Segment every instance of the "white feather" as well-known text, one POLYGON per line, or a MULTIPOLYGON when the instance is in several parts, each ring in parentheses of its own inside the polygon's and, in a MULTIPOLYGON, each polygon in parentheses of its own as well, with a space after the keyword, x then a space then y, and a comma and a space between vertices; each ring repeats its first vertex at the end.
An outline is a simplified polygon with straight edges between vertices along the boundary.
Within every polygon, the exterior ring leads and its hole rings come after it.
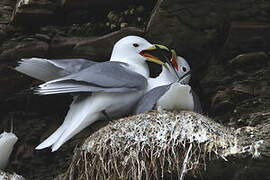
POLYGON ((163 109, 170 110, 174 109, 175 110, 189 110, 193 111, 194 107, 193 95, 192 95, 191 91, 191 87, 188 85, 183 85, 179 83, 175 82, 176 83, 173 83, 168 91, 159 99, 157 103, 157 107, 163 109))
POLYGON ((76 97, 73 97, 73 101, 70 105, 70 107, 67 115, 66 116, 64 121, 62 125, 51 135, 44 141, 39 145, 35 148, 38 149, 43 149, 48 147, 52 145, 56 142, 63 133, 67 127, 72 121, 72 116, 77 113, 79 112, 80 106, 76 105, 77 104, 76 102, 78 98, 78 96, 74 96, 76 97))
MULTIPOLYGON (((105 110, 106 112, 112 119, 122 117, 126 115, 131 112, 135 105, 142 96, 146 90, 141 91, 133 91, 125 93, 114 92, 108 93, 101 92, 97 93, 93 93, 90 95, 79 95, 75 97, 72 103, 63 123, 54 133, 38 146, 37 145, 36 149, 42 149, 47 147, 52 146, 52 151, 56 151, 58 149, 67 141, 79 132, 91 124, 105 116, 101 113, 105 110)), ((127 63, 129 68, 133 71, 137 72, 146 77, 148 77, 149 73, 147 65, 144 58, 138 54, 143 50, 152 47, 153 45, 141 38, 133 36, 129 36, 120 40, 115 44, 110 61, 118 61, 127 63), (140 48, 135 48, 133 44, 138 42, 140 44, 140 48)), ((53 94, 57 93, 62 86, 58 87, 52 87, 56 89, 50 91, 45 88, 55 81, 59 81, 59 79, 45 83, 40 86, 47 94, 53 94)))
POLYGON ((0 134, 0 169, 5 169, 5 168, 8 163, 9 158, 14 146, 18 139, 18 138, 14 133, 10 132, 11 133, 3 132, 4 133, 0 134))
POLYGON ((47 147, 52 146, 52 151, 58 150, 62 145, 76 134, 99 119, 104 118, 102 111, 105 110, 109 114, 112 119, 116 118, 121 117, 131 112, 133 106, 139 99, 143 95, 144 91, 137 91, 139 92, 125 93, 95 93, 91 96, 76 96, 73 101, 71 105, 68 113, 65 118, 64 122, 54 133, 38 146, 37 145, 36 149, 42 149, 47 147))
MULTIPOLYGON (((172 84, 167 92, 158 100, 156 105, 158 109, 175 110, 189 110, 193 111, 194 109, 194 105, 193 96, 191 92, 191 87, 188 85, 184 85, 180 83, 177 82, 178 78, 175 74, 175 72, 172 68, 174 67, 168 66, 170 68, 168 69, 164 66, 163 65, 161 74, 158 77, 154 78, 148 78, 148 86, 147 91, 149 91, 154 88, 160 86, 172 84)), ((174 70, 176 70, 177 75, 181 78, 186 74, 190 72, 190 67, 186 60, 179 56, 177 56, 177 60, 178 68, 174 70), (183 71, 183 67, 185 68, 183 71)), ((184 82, 188 83, 190 79, 190 76, 186 76, 186 78, 180 82, 186 81, 184 82)))

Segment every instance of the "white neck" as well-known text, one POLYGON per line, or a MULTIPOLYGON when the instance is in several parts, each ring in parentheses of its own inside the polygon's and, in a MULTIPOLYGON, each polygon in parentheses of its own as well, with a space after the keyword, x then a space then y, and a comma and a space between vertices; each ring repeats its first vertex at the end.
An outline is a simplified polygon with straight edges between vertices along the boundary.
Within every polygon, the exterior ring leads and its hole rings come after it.
POLYGON ((164 66, 162 66, 162 71, 158 77, 158 78, 162 80, 166 83, 171 83, 176 81, 177 79, 175 75, 171 72, 164 66))
POLYGON ((146 63, 144 58, 143 57, 140 61, 136 56, 136 60, 134 57, 134 59, 129 57, 128 59, 120 58, 115 58, 113 55, 110 60, 111 61, 116 61, 126 63, 129 65, 128 68, 129 69, 132 71, 134 71, 140 74, 146 78, 150 77, 149 76, 149 72, 148 65, 146 63))
POLYGON ((148 88, 147 92, 148 91, 158 86, 166 85, 176 81, 178 79, 164 66, 162 66, 162 72, 155 78, 148 78, 148 88))

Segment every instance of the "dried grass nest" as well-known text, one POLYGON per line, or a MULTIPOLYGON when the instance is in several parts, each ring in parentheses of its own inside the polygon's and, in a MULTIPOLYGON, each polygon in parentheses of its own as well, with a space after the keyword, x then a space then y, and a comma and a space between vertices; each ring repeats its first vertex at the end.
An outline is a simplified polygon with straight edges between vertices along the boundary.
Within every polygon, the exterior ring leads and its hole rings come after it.
POLYGON ((160 179, 175 178, 182 179, 187 172, 192 175, 196 176, 210 158, 222 158, 226 160, 227 156, 243 152, 244 147, 239 144, 237 138, 232 130, 223 126, 204 116, 193 112, 183 111, 179 112, 157 111, 153 111, 148 113, 116 120, 110 123, 87 138, 83 145, 75 150, 74 156, 71 164, 63 179, 90 180, 95 179, 99 180, 104 179, 124 179, 143 179, 147 180, 152 179, 160 179))
POLYGON ((17 173, 10 174, 5 172, 1 170, 0 171, 0 180, 25 180, 22 176, 15 174, 17 173))

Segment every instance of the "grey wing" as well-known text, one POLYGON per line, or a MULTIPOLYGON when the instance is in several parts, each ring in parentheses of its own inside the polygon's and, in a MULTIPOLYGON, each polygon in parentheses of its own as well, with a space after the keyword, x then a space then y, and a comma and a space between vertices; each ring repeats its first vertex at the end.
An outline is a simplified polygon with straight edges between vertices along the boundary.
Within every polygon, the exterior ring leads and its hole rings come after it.
POLYGON ((18 64, 15 68, 15 70, 22 73, 39 80, 47 82, 48 81, 62 77, 82 70, 83 69, 88 67, 97 63, 97 62, 92 61, 85 59, 59 59, 51 60, 40 58, 31 58, 29 59, 21 59, 18 63, 18 64))
POLYGON ((128 69, 128 64, 119 62, 115 62, 107 61, 108 62, 98 63, 82 70, 76 73, 54 80, 48 82, 40 85, 39 87, 35 89, 35 93, 40 95, 55 94, 63 93, 86 92, 126 92, 146 89, 147 81, 141 74, 135 72, 128 69))
POLYGON ((191 89, 191 94, 192 92, 194 106, 193 111, 201 114, 203 113, 202 107, 200 102, 199 98, 195 92, 191 89))
POLYGON ((100 62, 93 61, 86 59, 52 59, 47 61, 62 69, 67 73, 70 74, 78 72, 95 64, 100 62))
POLYGON ((171 84, 167 85, 159 86, 155 88, 154 88, 145 94, 141 99, 138 104, 134 113, 137 114, 144 113, 153 109, 155 106, 157 102, 169 89, 171 85, 171 84))

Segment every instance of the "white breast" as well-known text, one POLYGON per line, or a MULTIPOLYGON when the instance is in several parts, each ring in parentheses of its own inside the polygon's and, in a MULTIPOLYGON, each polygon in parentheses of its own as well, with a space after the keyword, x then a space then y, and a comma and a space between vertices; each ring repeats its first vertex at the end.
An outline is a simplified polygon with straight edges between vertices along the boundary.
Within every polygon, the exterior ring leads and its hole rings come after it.
POLYGON ((193 98, 191 91, 191 87, 188 85, 183 85, 179 83, 175 82, 176 83, 173 83, 168 91, 158 100, 157 105, 158 108, 169 110, 192 110, 194 109, 194 105, 193 98))

